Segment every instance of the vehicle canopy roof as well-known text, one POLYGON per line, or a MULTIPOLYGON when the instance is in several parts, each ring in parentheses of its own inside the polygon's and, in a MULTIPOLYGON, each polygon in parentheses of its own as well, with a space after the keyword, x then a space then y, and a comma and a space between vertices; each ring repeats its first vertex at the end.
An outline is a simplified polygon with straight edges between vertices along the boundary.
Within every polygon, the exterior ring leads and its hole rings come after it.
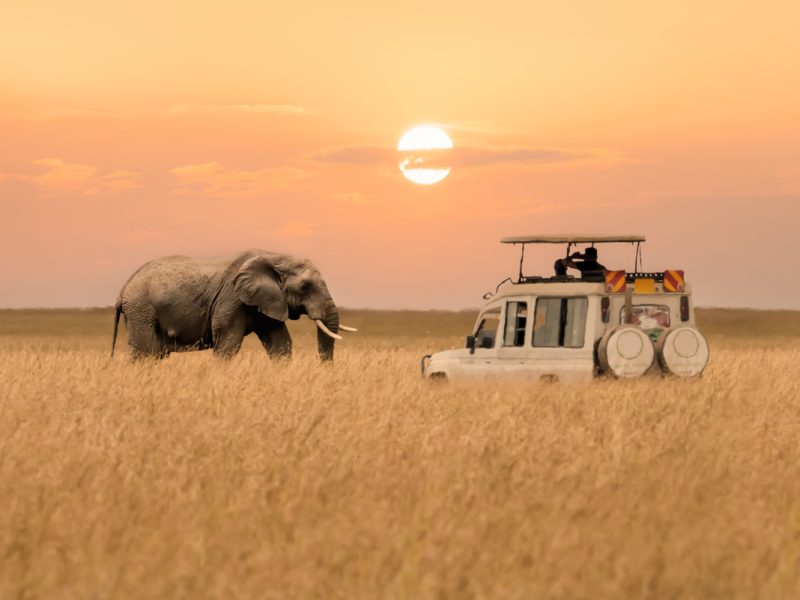
POLYGON ((519 281, 526 279, 523 273, 523 266, 526 244, 567 244, 566 252, 568 256, 572 246, 576 244, 589 244, 594 245, 600 243, 628 243, 637 245, 634 261, 634 272, 639 270, 641 262, 641 253, 640 246, 646 239, 644 235, 626 234, 613 235, 605 234, 550 234, 546 235, 526 235, 503 237, 500 243, 509 244, 521 244, 521 251, 519 270, 519 281))
POLYGON ((616 243, 620 242, 631 243, 638 243, 646 241, 645 235, 601 235, 579 234, 552 234, 550 235, 525 235, 505 237, 501 239, 501 243, 512 244, 545 243, 566 243, 570 244, 583 243, 616 243))

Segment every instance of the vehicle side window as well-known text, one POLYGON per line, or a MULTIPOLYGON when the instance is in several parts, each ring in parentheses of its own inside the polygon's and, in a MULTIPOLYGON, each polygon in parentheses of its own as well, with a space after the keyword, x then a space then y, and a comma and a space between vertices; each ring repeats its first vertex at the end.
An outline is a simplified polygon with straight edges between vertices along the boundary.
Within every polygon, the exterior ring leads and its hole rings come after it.
POLYGON ((506 310, 506 318, 503 343, 504 346, 520 347, 524 345, 527 319, 527 302, 512 301, 507 303, 506 310))
MULTIPOLYGON (((648 304, 632 305, 631 320, 631 324, 637 325, 642 329, 656 342, 660 336, 670 325, 670 308, 666 305, 648 304)), ((620 322, 624 322, 625 316, 625 307, 622 307, 620 314, 620 322)))
POLYGON ((532 345, 536 347, 562 347, 579 348, 584 346, 586 320, 588 305, 588 299, 584 297, 572 297, 568 298, 538 298, 536 304, 532 345))
POLYGON ((588 299, 584 297, 565 298, 566 310, 566 317, 563 341, 564 347, 578 348, 583 347, 585 336, 585 328, 588 305, 588 299))
POLYGON ((560 314, 561 310, 561 298, 538 298, 536 302, 533 337, 533 346, 538 347, 559 347, 560 314))
POLYGON ((499 327, 500 319, 500 309, 498 308, 486 312, 482 315, 480 323, 475 333, 475 347, 480 348, 489 349, 494 348, 496 335, 499 327))

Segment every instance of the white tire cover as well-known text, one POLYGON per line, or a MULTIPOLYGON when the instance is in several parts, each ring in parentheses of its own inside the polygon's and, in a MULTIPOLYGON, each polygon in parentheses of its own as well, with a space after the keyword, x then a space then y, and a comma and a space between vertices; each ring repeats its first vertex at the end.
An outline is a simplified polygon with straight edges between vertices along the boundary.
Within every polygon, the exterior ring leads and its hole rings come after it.
POLYGON ((626 324, 605 332, 598 345, 598 356, 600 364, 604 371, 621 378, 630 378, 642 376, 653 364, 655 349, 649 336, 637 326, 626 324))
POLYGON ((709 358, 709 349, 707 341, 701 332, 692 326, 682 326, 668 331, 660 338, 656 346, 657 355, 659 363, 665 372, 678 376, 687 377, 700 375, 707 365, 709 358))

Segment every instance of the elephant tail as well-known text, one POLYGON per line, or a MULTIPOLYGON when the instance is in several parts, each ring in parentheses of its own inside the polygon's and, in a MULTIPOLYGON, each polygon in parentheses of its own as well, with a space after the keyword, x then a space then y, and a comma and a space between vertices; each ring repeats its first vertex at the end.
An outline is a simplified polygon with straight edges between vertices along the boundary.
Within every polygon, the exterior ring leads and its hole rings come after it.
POLYGON ((112 340, 111 357, 113 357, 118 330, 118 326, 121 313, 122 315, 122 304, 121 300, 118 300, 115 306, 115 313, 112 340))

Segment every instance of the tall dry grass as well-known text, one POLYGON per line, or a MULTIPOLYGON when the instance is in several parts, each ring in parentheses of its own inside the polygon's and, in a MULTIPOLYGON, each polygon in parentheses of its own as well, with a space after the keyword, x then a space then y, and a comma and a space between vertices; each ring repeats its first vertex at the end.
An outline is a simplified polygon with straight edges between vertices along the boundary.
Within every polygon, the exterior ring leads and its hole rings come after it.
POLYGON ((559 597, 570 598, 671 597, 797 597, 800 592, 800 383, 796 312, 781 315, 794 325, 769 327, 776 314, 751 313, 734 327, 726 313, 703 313, 712 346, 712 362, 702 380, 597 381, 587 386, 533 385, 523 383, 427 384, 418 378, 418 358, 425 352, 459 344, 474 314, 349 312, 346 320, 364 331, 337 345, 335 365, 318 364, 311 324, 295 323, 296 356, 289 362, 271 363, 252 340, 234 360, 220 363, 208 353, 178 355, 161 362, 128 363, 123 355, 109 361, 110 311, 0 313, 0 596, 76 598, 237 597, 559 597))

